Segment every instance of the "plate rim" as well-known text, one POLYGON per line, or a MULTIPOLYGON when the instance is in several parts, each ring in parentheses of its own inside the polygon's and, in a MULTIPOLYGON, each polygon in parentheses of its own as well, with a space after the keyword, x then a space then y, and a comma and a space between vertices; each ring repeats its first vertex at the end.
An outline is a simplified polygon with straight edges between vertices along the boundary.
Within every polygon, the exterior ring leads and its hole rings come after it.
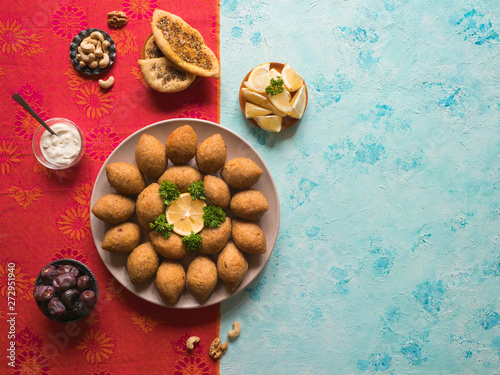
MULTIPOLYGON (((266 254, 266 259, 256 274, 245 284, 240 284, 236 290, 228 295, 220 299, 216 299, 212 301, 210 297, 206 300, 193 305, 178 305, 178 303, 170 305, 162 299, 160 303, 146 298, 123 283, 108 266, 102 255, 105 250, 99 250, 96 241, 94 223, 102 222, 90 212, 90 226, 94 246, 101 260, 108 271, 121 286, 136 296, 147 302, 160 306, 175 309, 196 309, 211 306, 229 299, 243 291, 262 271, 271 257, 278 238, 281 221, 281 211, 278 191, 273 177, 269 168, 262 157, 250 143, 234 131, 217 123, 203 119, 178 117, 169 119, 161 120, 143 127, 133 132, 117 145, 113 151, 109 154, 99 170, 95 178, 90 199, 90 211, 97 200, 96 183, 100 176, 105 174, 105 167, 109 161, 122 145, 134 137, 144 133, 149 129, 157 126, 166 125, 178 122, 193 122, 205 125, 208 124, 229 133, 241 141, 256 155, 269 176, 272 188, 276 196, 276 214, 277 220, 276 235, 270 242, 271 247, 266 254)), ((218 284, 222 281, 219 279, 218 284)))

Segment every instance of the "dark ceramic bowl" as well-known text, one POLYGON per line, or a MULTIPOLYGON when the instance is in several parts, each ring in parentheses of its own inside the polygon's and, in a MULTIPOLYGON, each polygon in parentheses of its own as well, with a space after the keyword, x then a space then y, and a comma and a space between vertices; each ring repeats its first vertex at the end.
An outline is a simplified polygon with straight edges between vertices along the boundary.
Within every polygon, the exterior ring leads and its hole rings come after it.
POLYGON ((116 46, 113 40, 109 34, 102 30, 95 28, 90 28, 82 31, 74 37, 70 45, 70 49, 69 54, 71 61, 76 70, 84 74, 91 75, 97 75, 103 73, 109 69, 112 65, 115 59, 116 55, 116 46), (93 31, 99 31, 104 37, 104 39, 110 42, 109 51, 109 55, 110 61, 108 66, 104 68, 100 68, 100 67, 93 69, 87 66, 83 67, 81 66, 79 61, 76 56, 78 53, 78 47, 83 40, 90 35, 93 31))
MULTIPOLYGON (((76 267, 80 271, 80 275, 86 275, 90 277, 90 289, 95 293, 96 299, 96 303, 98 296, 98 286, 96 278, 92 271, 83 263, 73 259, 58 259, 42 267, 42 269, 48 266, 48 265, 52 265, 56 268, 63 265, 70 265, 76 267)), ((58 319, 52 317, 48 310, 48 302, 42 302, 35 299, 38 307, 43 314, 50 319, 57 322, 64 323, 71 323, 76 322, 88 316, 92 310, 87 313, 86 315, 82 315, 76 318, 66 320, 58 319)), ((34 287, 44 284, 39 273, 35 282, 34 287)))

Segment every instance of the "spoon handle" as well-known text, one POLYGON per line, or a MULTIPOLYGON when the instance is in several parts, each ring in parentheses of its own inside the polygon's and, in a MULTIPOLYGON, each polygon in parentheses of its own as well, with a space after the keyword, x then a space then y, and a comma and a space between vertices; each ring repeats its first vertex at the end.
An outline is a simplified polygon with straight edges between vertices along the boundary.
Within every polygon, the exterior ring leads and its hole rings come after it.
POLYGON ((30 114, 43 126, 53 135, 59 135, 53 131, 37 114, 22 97, 20 94, 16 93, 11 97, 17 102, 30 114))

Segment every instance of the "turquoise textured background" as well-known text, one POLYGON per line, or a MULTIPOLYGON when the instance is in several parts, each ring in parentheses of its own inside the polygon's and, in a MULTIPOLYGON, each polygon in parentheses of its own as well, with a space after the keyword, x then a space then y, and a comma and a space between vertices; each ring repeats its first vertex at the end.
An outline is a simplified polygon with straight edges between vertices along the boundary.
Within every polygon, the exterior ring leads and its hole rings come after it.
POLYGON ((225 337, 235 319, 242 324, 242 333, 221 360, 220 374, 500 374, 500 196, 497 189, 500 175, 500 36, 500 5, 499 1, 419 0, 324 0, 293 2, 286 0, 221 0, 221 124, 245 137, 258 150, 270 168, 280 193, 281 223, 277 244, 265 269, 245 291, 222 304, 221 337, 225 337), (244 76, 255 66, 267 61, 288 62, 305 78, 309 93, 309 104, 304 117, 297 125, 278 134, 264 132, 247 122, 239 109, 238 90, 244 76))

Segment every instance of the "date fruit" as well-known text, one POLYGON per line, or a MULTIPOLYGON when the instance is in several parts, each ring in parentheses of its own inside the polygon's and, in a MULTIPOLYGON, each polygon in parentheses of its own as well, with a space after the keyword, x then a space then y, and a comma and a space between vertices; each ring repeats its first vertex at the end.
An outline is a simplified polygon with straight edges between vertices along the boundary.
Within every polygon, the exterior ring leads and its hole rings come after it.
POLYGON ((90 289, 91 285, 91 280, 89 276, 85 275, 81 276, 80 276, 77 281, 77 286, 80 291, 87 290, 85 289, 90 289))
POLYGON ((90 307, 92 307, 95 305, 96 301, 96 297, 95 293, 91 290, 85 290, 80 294, 79 299, 82 302, 86 305, 90 307))
POLYGON ((50 284, 54 278, 58 275, 58 271, 57 268, 52 265, 48 265, 41 270, 40 275, 43 284, 50 284))
POLYGON ((55 291, 53 287, 51 286, 41 285, 39 285, 35 287, 34 296, 36 300, 41 301, 49 301, 53 296, 54 298, 55 291))
POLYGON ((75 267, 71 265, 61 265, 63 266, 59 266, 57 270, 58 274, 58 275, 67 272, 72 273, 75 277, 77 280, 80 275, 80 271, 75 267))
POLYGON ((68 272, 67 272, 59 274, 52 282, 52 285, 57 293, 62 293, 66 290, 70 289, 76 285, 76 279, 75 277, 72 273, 68 272))
POLYGON ((66 307, 71 310, 72 309, 76 308, 77 303, 80 295, 80 291, 76 289, 67 289, 61 296, 61 300, 66 307))
POLYGON ((48 309, 51 316, 57 319, 63 319, 66 314, 66 308, 59 298, 58 297, 54 297, 49 301, 48 305, 48 309))

